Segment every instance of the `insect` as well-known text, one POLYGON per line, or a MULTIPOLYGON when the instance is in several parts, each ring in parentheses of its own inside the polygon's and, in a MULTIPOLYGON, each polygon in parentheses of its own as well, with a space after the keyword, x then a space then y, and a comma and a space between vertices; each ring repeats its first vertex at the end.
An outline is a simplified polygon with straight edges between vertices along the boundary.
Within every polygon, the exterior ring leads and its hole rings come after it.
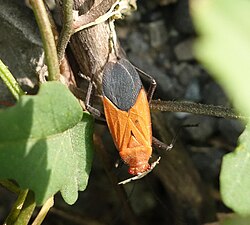
MULTIPOLYGON (((114 62, 108 62, 105 66, 103 72, 102 89, 104 112, 107 123, 115 144, 123 161, 129 166, 129 173, 137 176, 120 183, 126 183, 132 180, 139 179, 151 171, 159 161, 159 159, 150 165, 149 160, 152 154, 152 133, 149 103, 156 87, 156 83, 154 79, 140 70, 135 68, 130 62, 122 58, 114 62), (151 85, 147 94, 143 87, 137 70, 145 77, 151 81, 151 85)), ((86 104, 87 109, 97 115, 101 114, 89 105, 90 94, 87 93, 86 104)), ((92 91, 92 84, 89 87, 88 93, 92 91)))

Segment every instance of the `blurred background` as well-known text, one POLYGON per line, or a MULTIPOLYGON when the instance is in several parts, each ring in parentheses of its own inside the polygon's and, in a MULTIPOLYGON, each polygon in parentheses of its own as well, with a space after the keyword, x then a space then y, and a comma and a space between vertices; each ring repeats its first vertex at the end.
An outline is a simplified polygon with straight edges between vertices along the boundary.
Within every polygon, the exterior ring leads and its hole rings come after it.
MULTIPOLYGON (((194 115, 186 113, 177 113, 152 111, 153 135, 167 144, 171 143, 173 137, 179 128, 186 124, 198 124, 197 127, 181 129, 174 147, 170 152, 164 152, 156 148, 152 160, 159 156, 163 156, 160 163, 153 171, 143 179, 124 185, 124 192, 118 188, 116 181, 121 181, 128 177, 127 168, 121 161, 117 167, 119 156, 106 125, 96 124, 94 139, 96 151, 87 189, 79 194, 79 200, 72 206, 67 205, 57 193, 55 200, 55 204, 42 224, 89 224, 93 225, 138 224, 158 224, 185 225, 208 224, 218 220, 224 213, 229 211, 221 201, 219 190, 219 176, 221 161, 223 155, 234 150, 238 138, 244 127, 236 120, 194 115)), ((138 9, 125 19, 116 22, 116 29, 119 40, 129 59, 136 66, 155 78, 158 84, 154 99, 186 101, 230 107, 230 103, 220 87, 209 75, 194 57, 192 46, 196 36, 189 12, 189 5, 188 0, 139 0, 137 3, 138 9)), ((32 12, 23 1, 8 0, 0 0, 0 57, 9 68, 27 93, 33 93, 37 86, 37 80, 36 71, 39 66, 42 47, 38 29, 32 12)), ((4 221, 10 210, 16 196, 0 186, 0 222, 4 221)), ((0 101, 15 102, 0 79, 0 101)), ((52 11, 56 14, 56 10, 51 2, 52 11)))

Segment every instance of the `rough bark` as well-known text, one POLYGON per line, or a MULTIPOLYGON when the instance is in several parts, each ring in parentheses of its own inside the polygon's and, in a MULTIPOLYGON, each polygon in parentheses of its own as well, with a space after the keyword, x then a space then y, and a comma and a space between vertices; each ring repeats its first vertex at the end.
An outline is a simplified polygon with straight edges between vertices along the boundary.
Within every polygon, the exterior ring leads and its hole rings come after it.
MULTIPOLYGON (((73 35, 70 42, 70 46, 76 60, 79 66, 81 72, 86 76, 90 77, 94 76, 94 80, 97 86, 99 94, 101 89, 102 73, 103 68, 109 59, 115 57, 111 52, 110 45, 110 41, 111 33, 108 21, 107 21, 91 27, 78 32, 73 35)), ((94 2, 94 4, 90 6, 89 11, 95 8, 94 12, 97 16, 102 15, 112 6, 113 2, 111 1, 105 1, 99 0, 94 2), (104 10, 102 4, 106 2, 104 10)), ((74 10, 79 10, 80 16, 82 11, 81 9, 83 4, 87 5, 85 0, 74 0, 74 10)), ((120 48, 117 45, 116 48, 120 48)), ((87 1, 90 3, 92 1, 87 1)))

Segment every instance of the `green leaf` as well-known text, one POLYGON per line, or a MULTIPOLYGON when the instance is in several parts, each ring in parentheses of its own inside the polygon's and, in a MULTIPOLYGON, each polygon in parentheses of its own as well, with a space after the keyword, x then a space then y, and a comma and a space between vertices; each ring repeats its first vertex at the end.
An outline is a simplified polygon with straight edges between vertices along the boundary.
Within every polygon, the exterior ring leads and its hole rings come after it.
POLYGON ((92 157, 93 152, 92 147, 93 119, 89 114, 83 112, 77 100, 64 85, 58 82, 48 82, 41 85, 39 92, 36 96, 22 96, 16 106, 12 107, 0 112, 0 179, 15 179, 23 190, 27 188, 34 191, 37 204, 43 204, 49 197, 53 196, 56 192, 60 191, 64 199, 69 204, 73 204, 77 199, 79 190, 83 191, 86 187, 91 167, 92 157))
POLYGON ((237 215, 233 215, 232 217, 226 219, 221 223, 219 224, 226 225, 249 225, 250 217, 241 217, 237 215))
POLYGON ((249 18, 250 6, 250 1, 242 0, 234 1, 236 0, 193 0, 191 10, 193 17, 195 26, 199 36, 195 45, 195 53, 197 57, 223 87, 229 97, 240 112, 246 116, 250 116, 250 103, 249 105, 250 94, 249 90, 250 78, 249 74, 250 70, 250 22, 249 18))
POLYGON ((236 150, 232 153, 226 155, 223 159, 222 167, 220 177, 221 193, 225 204, 236 212, 243 215, 250 215, 250 178, 249 174, 250 168, 250 131, 248 127, 242 134, 239 139, 239 145, 236 150))
MULTIPOLYGON (((249 104, 250 94, 249 88, 250 80, 250 22, 249 18, 250 12, 250 1, 242 0, 192 0, 191 10, 197 32, 199 36, 195 45, 195 52, 198 59, 204 64, 207 69, 221 85, 234 105, 241 114, 248 117, 247 122, 249 127, 250 109, 250 102, 249 104)), ((244 215, 250 215, 250 178, 249 174, 250 168, 250 145, 249 128, 247 129, 240 138, 236 151, 227 155, 223 158, 222 169, 220 177, 222 198, 226 205, 234 210, 238 213, 244 215)))

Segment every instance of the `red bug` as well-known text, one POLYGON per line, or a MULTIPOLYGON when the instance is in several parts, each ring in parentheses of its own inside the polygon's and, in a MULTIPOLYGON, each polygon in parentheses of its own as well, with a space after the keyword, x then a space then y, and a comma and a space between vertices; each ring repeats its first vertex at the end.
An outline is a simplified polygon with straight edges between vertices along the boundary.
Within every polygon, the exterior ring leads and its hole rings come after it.
MULTIPOLYGON (((132 180, 138 179, 144 176, 152 170, 159 161, 160 158, 149 166, 149 160, 152 154, 152 133, 149 103, 156 87, 156 83, 154 79, 140 70, 137 69, 142 75, 151 80, 151 86, 147 94, 143 87, 138 73, 133 65, 125 59, 120 59, 115 62, 109 62, 104 66, 102 83, 103 103, 105 116, 107 123, 115 144, 123 161, 129 166, 129 173, 137 176, 120 183, 126 183, 132 180)), ((86 99, 86 106, 88 110, 95 114, 100 116, 100 112, 93 108, 89 105, 90 93, 92 89, 91 82, 86 99)))

